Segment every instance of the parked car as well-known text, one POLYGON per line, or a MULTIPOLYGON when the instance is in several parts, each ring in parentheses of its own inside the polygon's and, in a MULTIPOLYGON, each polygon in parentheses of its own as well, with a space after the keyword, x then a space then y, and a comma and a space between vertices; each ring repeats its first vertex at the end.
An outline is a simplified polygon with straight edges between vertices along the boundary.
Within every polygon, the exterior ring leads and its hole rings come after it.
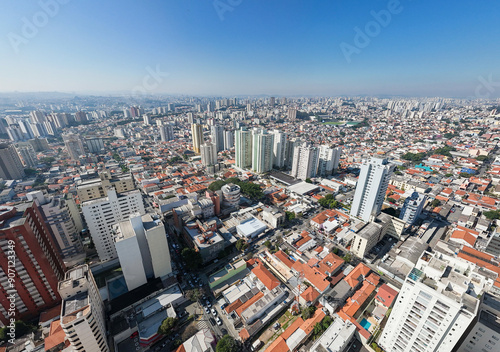
POLYGON ((215 309, 213 308, 211 309, 212 315, 217 316, 217 313, 215 309))
POLYGON ((222 325, 222 323, 221 319, 217 316, 216 319, 217 325, 220 326, 222 325))

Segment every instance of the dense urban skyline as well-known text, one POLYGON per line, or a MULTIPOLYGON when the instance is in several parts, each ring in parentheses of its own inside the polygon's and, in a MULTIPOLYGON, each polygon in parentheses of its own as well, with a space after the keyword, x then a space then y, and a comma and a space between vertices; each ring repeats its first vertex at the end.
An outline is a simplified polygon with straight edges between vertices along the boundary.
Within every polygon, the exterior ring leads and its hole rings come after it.
POLYGON ((277 95, 384 95, 495 98, 499 96, 499 70, 496 62, 500 49, 497 39, 500 28, 491 25, 497 18, 499 5, 492 2, 469 4, 448 1, 436 3, 428 1, 320 1, 313 7, 298 1, 277 1, 263 5, 248 1, 225 1, 140 2, 100 3, 91 0, 84 3, 52 0, 29 3, 6 2, 0 17, 0 26, 3 69, 0 92, 58 91, 76 93, 111 94, 181 94, 226 95, 262 94, 277 95))

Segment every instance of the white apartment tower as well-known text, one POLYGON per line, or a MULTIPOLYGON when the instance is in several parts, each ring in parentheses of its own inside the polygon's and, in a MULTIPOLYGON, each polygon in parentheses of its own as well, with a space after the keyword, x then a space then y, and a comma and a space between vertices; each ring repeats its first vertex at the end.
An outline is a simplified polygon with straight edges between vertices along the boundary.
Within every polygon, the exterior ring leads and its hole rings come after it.
POLYGON ((273 165, 278 168, 281 168, 285 166, 286 151, 287 145, 287 134, 278 130, 273 131, 274 136, 273 151, 273 157, 274 161, 273 165))
POLYGON ((162 125, 158 128, 160 129, 160 134, 161 140, 162 142, 166 142, 171 140, 175 138, 174 137, 173 126, 169 124, 164 124, 166 125, 162 125))
POLYGON ((274 135, 268 133, 264 130, 253 133, 253 142, 252 165, 252 169, 257 173, 263 173, 272 170, 273 164, 273 147, 274 135))
POLYGON ((245 128, 243 126, 240 130, 236 130, 235 135, 235 162, 236 166, 243 169, 250 168, 252 165, 252 133, 245 128))
POLYGON ((130 215, 135 213, 144 214, 145 212, 142 196, 139 190, 135 190, 118 194, 114 187, 109 187, 106 191, 108 196, 97 199, 86 201, 81 204, 82 211, 100 260, 107 261, 117 258, 117 254, 113 238, 112 226, 121 221, 128 219, 130 215))
POLYGON ((308 146, 306 142, 303 145, 295 146, 293 157, 293 161, 291 173, 291 176, 299 179, 304 180, 311 177, 315 177, 318 165, 319 159, 319 151, 317 147, 312 146, 308 146))
POLYGON ((350 215, 361 219, 366 222, 370 221, 374 217, 380 214, 381 209, 390 178, 394 169, 394 165, 388 163, 387 159, 373 157, 368 161, 365 160, 361 167, 360 175, 357 184, 351 208, 350 215))
POLYGON ((129 219, 114 225, 116 248, 128 289, 130 291, 146 283, 148 278, 159 278, 171 275, 172 271, 170 254, 166 234, 165 228, 161 220, 154 220, 150 214, 143 215, 135 214, 129 219))
POLYGON ((416 266, 407 277, 397 298, 391 314, 379 341, 380 346, 387 352, 451 352, 476 316, 479 303, 477 298, 468 294, 470 281, 467 277, 454 271, 448 263, 425 251, 416 266))
POLYGON ((204 166, 206 166, 213 165, 217 163, 217 149, 214 143, 205 143, 200 147, 201 161, 204 166))
POLYGON ((338 169, 341 153, 341 148, 335 148, 325 145, 321 145, 319 148, 319 157, 318 170, 317 174, 323 176, 327 176, 332 174, 334 170, 338 169))
POLYGON ((61 318, 60 322, 63 330, 73 349, 80 352, 108 352, 109 348, 106 337, 105 314, 104 306, 99 291, 88 265, 82 265, 66 271, 65 279, 59 282, 58 290, 62 299, 61 318))
POLYGON ((415 222, 421 213, 425 202, 427 197, 424 195, 414 191, 410 197, 406 198, 399 217, 402 220, 407 224, 411 225, 415 222))
POLYGON ((16 149, 20 158, 22 162, 25 167, 30 168, 35 166, 38 164, 38 160, 35 152, 34 149, 31 144, 27 143, 17 144, 16 149))
POLYGON ((232 131, 224 131, 224 150, 229 150, 234 147, 234 132, 232 131))
POLYGON ((211 126, 211 137, 212 143, 214 143, 216 147, 216 152, 218 152, 224 150, 224 130, 223 126, 216 125, 212 125, 214 126, 211 126))

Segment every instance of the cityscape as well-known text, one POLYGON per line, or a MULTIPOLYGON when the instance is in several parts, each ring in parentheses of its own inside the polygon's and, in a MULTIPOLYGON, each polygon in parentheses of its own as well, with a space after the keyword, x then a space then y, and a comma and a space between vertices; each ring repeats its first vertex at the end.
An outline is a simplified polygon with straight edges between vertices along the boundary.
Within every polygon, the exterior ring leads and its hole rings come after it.
POLYGON ((446 1, 456 18, 443 19, 448 10, 428 1, 328 2, 275 1, 266 6, 243 0, 231 0, 105 4, 44 0, 24 6, 7 2, 0 17, 4 63, 0 91, 0 352, 455 352, 500 352, 500 215, 500 86, 494 52, 498 47, 498 28, 490 28, 499 6, 479 4, 474 9, 446 1), (472 30, 456 44, 466 20, 472 30), (468 11, 484 13, 484 19, 471 21, 468 11), (415 23, 429 24, 415 35, 415 23))

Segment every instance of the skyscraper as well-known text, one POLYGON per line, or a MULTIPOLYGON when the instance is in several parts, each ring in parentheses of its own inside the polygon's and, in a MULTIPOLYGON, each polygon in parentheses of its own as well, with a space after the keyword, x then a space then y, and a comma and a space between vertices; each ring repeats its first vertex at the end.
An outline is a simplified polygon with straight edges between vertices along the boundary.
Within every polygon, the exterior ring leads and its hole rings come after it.
POLYGON ((199 154, 200 152, 200 147, 203 142, 203 134, 202 125, 194 123, 191 126, 193 149, 194 152, 199 154))
POLYGON ((294 155, 295 151, 295 147, 298 146, 302 145, 303 141, 299 138, 294 138, 290 140, 287 140, 286 144, 287 144, 286 148, 285 165, 286 169, 291 169, 293 165, 294 155))
POLYGON ((390 164, 387 159, 372 157, 369 161, 365 160, 361 167, 360 175, 357 184, 351 208, 350 215, 361 219, 366 222, 370 221, 372 217, 375 217, 380 214, 381 209, 390 178, 394 169, 394 165, 390 164))
POLYGON ((201 156, 201 161, 204 166, 206 166, 213 165, 217 163, 217 153, 216 148, 214 143, 206 143, 201 146, 200 150, 201 156))
POLYGON ((38 160, 35 152, 31 144, 27 143, 21 143, 16 146, 16 148, 19 156, 24 166, 25 167, 30 168, 35 166, 38 164, 38 160))
POLYGON ((106 336, 105 315, 104 306, 96 283, 90 270, 86 264, 70 269, 66 274, 64 280, 59 283, 59 292, 63 300, 61 312, 61 326, 73 348, 76 351, 88 352, 92 351, 109 352, 106 336))
POLYGON ((289 108, 288 111, 288 120, 296 120, 297 112, 298 111, 294 108, 289 108))
MULTIPOLYGON (((468 293, 475 290, 469 288, 474 285, 469 278, 453 270, 449 263, 438 258, 439 254, 435 255, 425 252, 405 280, 379 341, 380 346, 387 352, 451 352, 476 315, 479 303, 478 299, 468 293)), ((473 351, 481 351, 474 348, 473 351)))
POLYGON ((169 124, 164 124, 166 125, 162 125, 159 127, 160 131, 161 140, 162 142, 166 142, 174 139, 174 137, 173 126, 169 124))
POLYGON ((232 131, 224 131, 224 150, 229 150, 234 147, 234 132, 232 131))
POLYGON ((272 170, 273 162, 273 147, 274 135, 268 133, 264 130, 260 131, 254 131, 253 137, 252 148, 253 149, 252 156, 252 169, 257 173, 263 173, 272 170))
POLYGON ((21 204, 15 207, 1 207, 0 214, 1 223, 0 228, 0 276, 0 320, 7 326, 10 318, 21 319, 25 317, 32 318, 44 310, 52 307, 60 302, 60 297, 57 291, 58 283, 64 276, 65 266, 48 227, 43 220, 43 216, 35 202, 21 204), (8 294, 15 294, 15 316, 10 316, 10 302, 8 298, 8 294), (14 287, 10 287, 8 280, 11 276, 12 269, 7 259, 15 264, 14 287))
POLYGON ((79 135, 71 133, 63 135, 63 139, 68 153, 71 159, 75 160, 79 160, 80 155, 85 155, 85 151, 84 148, 83 143, 79 135))
POLYGON ((236 166, 243 169, 251 167, 252 163, 252 133, 243 126, 240 130, 236 130, 235 135, 235 162, 236 166))
POLYGON ((319 157, 318 170, 317 174, 323 176, 327 176, 332 174, 334 170, 338 169, 339 162, 340 160, 341 148, 335 148, 325 145, 321 145, 319 148, 319 157))
POLYGON ((102 198, 86 201, 81 204, 82 212, 87 224, 98 254, 100 261, 107 261, 117 258, 117 254, 113 238, 112 230, 112 226, 121 221, 128 219, 131 214, 135 213, 144 214, 145 212, 142 196, 139 190, 130 191, 118 194, 114 187, 107 190, 107 196, 102 198))
POLYGON ((223 126, 216 125, 212 125, 214 126, 211 126, 211 137, 212 143, 214 143, 216 147, 216 151, 218 152, 224 150, 224 130, 223 126))
POLYGON ((130 219, 126 220, 114 225, 116 248, 128 289, 130 291, 146 283, 148 278, 157 278, 164 277, 172 273, 170 254, 164 225, 161 220, 153 220, 150 214, 140 215, 131 215, 130 219))
POLYGON ((0 178, 7 180, 13 180, 20 179, 24 177, 24 169, 22 163, 16 150, 13 144, 0 144, 0 178))
POLYGON ((285 166, 286 151, 287 143, 287 134, 278 130, 273 131, 274 136, 273 149, 273 165, 278 168, 281 168, 285 166))
POLYGON ((417 219, 421 213, 426 199, 426 195, 421 194, 415 191, 414 191, 410 197, 406 198, 400 214, 399 218, 405 222, 410 225, 414 223, 417 219))
POLYGON ((305 142, 302 146, 296 146, 295 148, 291 173, 291 176, 302 180, 306 180, 308 178, 315 177, 316 175, 319 159, 319 151, 317 147, 307 145, 305 142))

